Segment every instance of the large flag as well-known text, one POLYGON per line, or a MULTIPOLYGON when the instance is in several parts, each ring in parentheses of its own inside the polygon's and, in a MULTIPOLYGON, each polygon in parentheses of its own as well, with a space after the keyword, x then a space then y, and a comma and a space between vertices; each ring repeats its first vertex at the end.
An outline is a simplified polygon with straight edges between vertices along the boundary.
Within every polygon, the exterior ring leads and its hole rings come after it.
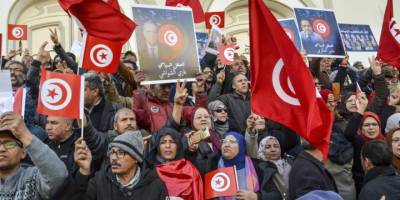
POLYGON ((393 16, 393 4, 392 0, 388 0, 383 21, 379 46, 377 56, 377 58, 382 60, 384 62, 400 68, 400 26, 396 22, 393 16))
POLYGON ((86 34, 85 39, 84 50, 82 55, 82 59, 80 59, 80 65, 84 68, 89 70, 93 70, 105 73, 115 73, 118 69, 122 46, 123 46, 123 43, 116 41, 107 40, 99 38, 86 34))
POLYGON ((199 23, 205 21, 205 17, 203 9, 199 1, 200 0, 166 0, 166 6, 188 6, 192 8, 194 20, 195 23, 199 23))
POLYGON ((39 89, 38 108, 37 107, 38 113, 45 115, 51 115, 62 116, 68 118, 83 118, 83 101, 84 97, 83 92, 84 88, 84 77, 79 75, 58 73, 54 72, 47 71, 42 69, 41 73, 41 77, 39 89))
POLYGON ((220 28, 224 28, 224 11, 220 12, 209 12, 205 13, 205 22, 207 30, 212 28, 212 25, 218 26, 220 28))
POLYGON ((216 197, 231 196, 236 196, 236 194, 238 190, 238 186, 235 168, 233 167, 228 167, 224 168, 219 168, 206 174, 205 175, 205 199, 211 199, 216 197))
POLYGON ((26 25, 8 24, 8 40, 27 40, 27 34, 28 36, 27 30, 28 30, 26 25))
POLYGON ((118 2, 112 1, 107 2, 100 0, 59 0, 61 7, 67 12, 74 16, 85 29, 88 34, 99 38, 122 42, 124 43, 128 41, 136 25, 133 21, 120 12, 118 2))
POLYGON ((249 0, 250 18, 250 48, 252 65, 251 66, 251 101, 252 111, 267 118, 280 123, 292 129, 311 144, 322 152, 326 158, 328 151, 331 129, 334 117, 317 91, 312 76, 304 62, 300 54, 279 23, 269 10, 262 0, 249 0))

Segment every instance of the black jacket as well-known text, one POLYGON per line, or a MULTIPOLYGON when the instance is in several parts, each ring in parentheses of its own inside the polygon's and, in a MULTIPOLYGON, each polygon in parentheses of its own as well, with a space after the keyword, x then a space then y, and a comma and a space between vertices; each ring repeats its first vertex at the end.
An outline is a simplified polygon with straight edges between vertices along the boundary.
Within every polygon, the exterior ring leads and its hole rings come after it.
POLYGON ((364 179, 364 185, 359 195, 359 199, 362 200, 366 199, 371 200, 380 200, 383 195, 386 200, 400 200, 400 176, 398 175, 393 167, 389 166, 390 167, 376 167, 368 171, 364 179))
POLYGON ((274 175, 278 172, 276 167, 273 163, 268 161, 266 162, 261 161, 257 163, 257 167, 259 170, 260 177, 258 175, 260 187, 262 200, 279 200, 283 199, 281 193, 278 189, 273 180, 274 175))
POLYGON ((311 191, 316 190, 321 190, 332 191, 337 192, 337 187, 335 182, 332 176, 329 172, 323 165, 323 163, 314 158, 314 157, 305 151, 302 151, 298 156, 294 162, 289 176, 289 200, 294 200, 306 194, 311 191))
POLYGON ((75 178, 76 183, 76 187, 79 187, 79 198, 75 198, 81 200, 83 199, 88 200, 114 200, 135 199, 158 200, 165 200, 168 194, 165 184, 161 180, 154 171, 146 168, 141 168, 141 173, 139 182, 131 189, 121 187, 121 186, 116 179, 116 177, 111 171, 110 164, 97 172, 95 176, 89 180, 89 176, 85 176, 79 173, 78 172, 75 178))
POLYGON ((119 107, 117 104, 114 104, 107 100, 103 97, 99 104, 95 105, 89 114, 89 117, 95 129, 101 132, 106 132, 113 129, 113 124, 114 116, 119 107))

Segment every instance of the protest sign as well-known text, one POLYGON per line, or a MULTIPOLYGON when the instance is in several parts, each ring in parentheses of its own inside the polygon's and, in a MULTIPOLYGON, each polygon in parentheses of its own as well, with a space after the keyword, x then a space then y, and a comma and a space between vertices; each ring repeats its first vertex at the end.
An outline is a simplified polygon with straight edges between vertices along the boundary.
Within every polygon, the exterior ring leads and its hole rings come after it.
POLYGON ((179 79, 184 79, 187 81, 194 81, 196 73, 200 71, 193 18, 191 9, 182 7, 168 7, 144 5, 136 5, 132 7, 133 15, 133 19, 138 25, 135 35, 140 70, 146 74, 146 79, 141 84, 147 84, 168 83, 175 82, 179 79))
POLYGON ((301 44, 298 27, 297 26, 295 20, 292 18, 288 18, 290 19, 283 19, 279 20, 279 22, 282 27, 288 36, 292 41, 295 45, 298 50, 302 49, 301 48, 301 44))
POLYGON ((325 9, 305 8, 294 8, 296 19, 300 32, 300 36, 303 48, 307 51, 307 56, 312 57, 344 57, 345 53, 341 37, 337 23, 334 11, 325 9))
POLYGON ((210 35, 208 43, 206 48, 206 52, 213 53, 211 54, 217 55, 218 53, 218 48, 219 46, 222 42, 222 32, 217 26, 213 26, 210 32, 210 35))
POLYGON ((351 24, 339 24, 340 31, 342 38, 346 51, 366 51, 368 52, 373 51, 377 51, 378 46, 369 25, 351 24))
POLYGON ((198 51, 199 60, 200 60, 204 57, 207 43, 208 41, 208 33, 200 32, 196 32, 196 36, 198 51))

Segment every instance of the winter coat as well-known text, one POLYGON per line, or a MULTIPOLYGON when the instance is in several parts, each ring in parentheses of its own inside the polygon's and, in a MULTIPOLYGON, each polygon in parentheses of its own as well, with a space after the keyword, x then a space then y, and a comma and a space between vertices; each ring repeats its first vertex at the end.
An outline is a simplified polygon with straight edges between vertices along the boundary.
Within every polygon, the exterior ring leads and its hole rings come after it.
POLYGON ((165 200, 168 195, 167 190, 165 185, 157 175, 155 171, 145 168, 141 168, 140 181, 132 188, 123 188, 116 178, 116 175, 112 173, 110 164, 109 166, 103 168, 95 174, 95 176, 89 180, 89 176, 85 176, 79 173, 78 172, 75 178, 76 183, 79 188, 80 197, 75 200, 83 200, 81 199, 90 200, 122 200, 135 199, 158 200, 165 200))
POLYGON ((314 157, 305 151, 302 151, 297 157, 293 164, 289 177, 289 199, 294 200, 306 194, 311 191, 316 190, 321 190, 332 191, 337 192, 337 187, 335 182, 332 176, 329 172, 324 166, 323 163, 314 158, 314 157))
POLYGON ((89 117, 95 129, 102 132, 106 132, 113 129, 113 124, 114 116, 117 111, 120 107, 120 106, 109 101, 104 97, 103 97, 98 104, 93 107, 89 113, 89 117))
POLYGON ((387 167, 375 167, 369 171, 367 173, 364 179, 364 184, 359 195, 359 200, 365 200, 363 199, 374 200, 380 200, 383 195, 386 200, 400 200, 400 176, 396 172, 394 168, 390 166, 387 167))

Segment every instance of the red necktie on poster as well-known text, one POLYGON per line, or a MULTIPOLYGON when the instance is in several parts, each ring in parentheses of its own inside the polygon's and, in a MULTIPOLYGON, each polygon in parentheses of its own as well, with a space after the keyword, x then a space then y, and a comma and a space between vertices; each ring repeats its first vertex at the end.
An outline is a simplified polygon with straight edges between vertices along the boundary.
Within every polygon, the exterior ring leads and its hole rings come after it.
POLYGON ((392 0, 388 0, 383 21, 379 46, 377 56, 377 58, 388 64, 398 67, 400 67, 400 26, 396 22, 393 16, 393 4, 392 0))
POLYGON ((85 35, 85 43, 83 56, 81 60, 80 66, 84 68, 89 70, 93 70, 105 73, 114 73, 118 70, 121 51, 123 44, 122 42, 117 42, 103 39, 94 37, 95 36, 85 35))
POLYGON ((27 34, 28 36, 27 30, 28 30, 26 25, 8 24, 8 40, 27 40, 27 34))
POLYGON ((209 12, 205 13, 205 21, 206 27, 207 29, 211 29, 213 24, 219 27, 220 28, 224 28, 224 11, 221 12, 209 12))
POLYGON ((251 65, 251 101, 252 111, 267 118, 280 123, 286 126, 294 131, 323 153, 326 159, 327 158, 331 129, 334 117, 317 91, 311 74, 298 51, 283 29, 262 0, 249 0, 250 26, 250 52, 252 64, 251 65))
POLYGON ((166 6, 175 6, 173 7, 179 6, 179 4, 184 6, 188 6, 192 8, 194 20, 195 23, 200 23, 204 21, 205 21, 205 17, 203 9, 199 1, 200 0, 166 0, 166 6))
POLYGON ((222 64, 228 65, 232 65, 234 62, 235 45, 230 45, 222 46, 222 45, 218 47, 219 54, 219 58, 220 58, 222 64))
POLYGON ((83 115, 83 99, 84 97, 83 92, 84 80, 83 76, 71 74, 66 74, 53 72, 42 69, 39 90, 38 105, 37 109, 38 113, 45 115, 51 115, 60 116, 68 118, 78 118, 82 119, 83 115))
POLYGON ((227 167, 225 168, 219 168, 215 170, 205 174, 205 199, 210 199, 218 197, 229 196, 236 196, 238 190, 238 186, 235 169, 234 167, 227 167))
POLYGON ((26 90, 26 89, 27 88, 21 87, 17 89, 14 96, 13 106, 13 110, 14 112, 19 114, 24 117, 25 109, 26 90))

